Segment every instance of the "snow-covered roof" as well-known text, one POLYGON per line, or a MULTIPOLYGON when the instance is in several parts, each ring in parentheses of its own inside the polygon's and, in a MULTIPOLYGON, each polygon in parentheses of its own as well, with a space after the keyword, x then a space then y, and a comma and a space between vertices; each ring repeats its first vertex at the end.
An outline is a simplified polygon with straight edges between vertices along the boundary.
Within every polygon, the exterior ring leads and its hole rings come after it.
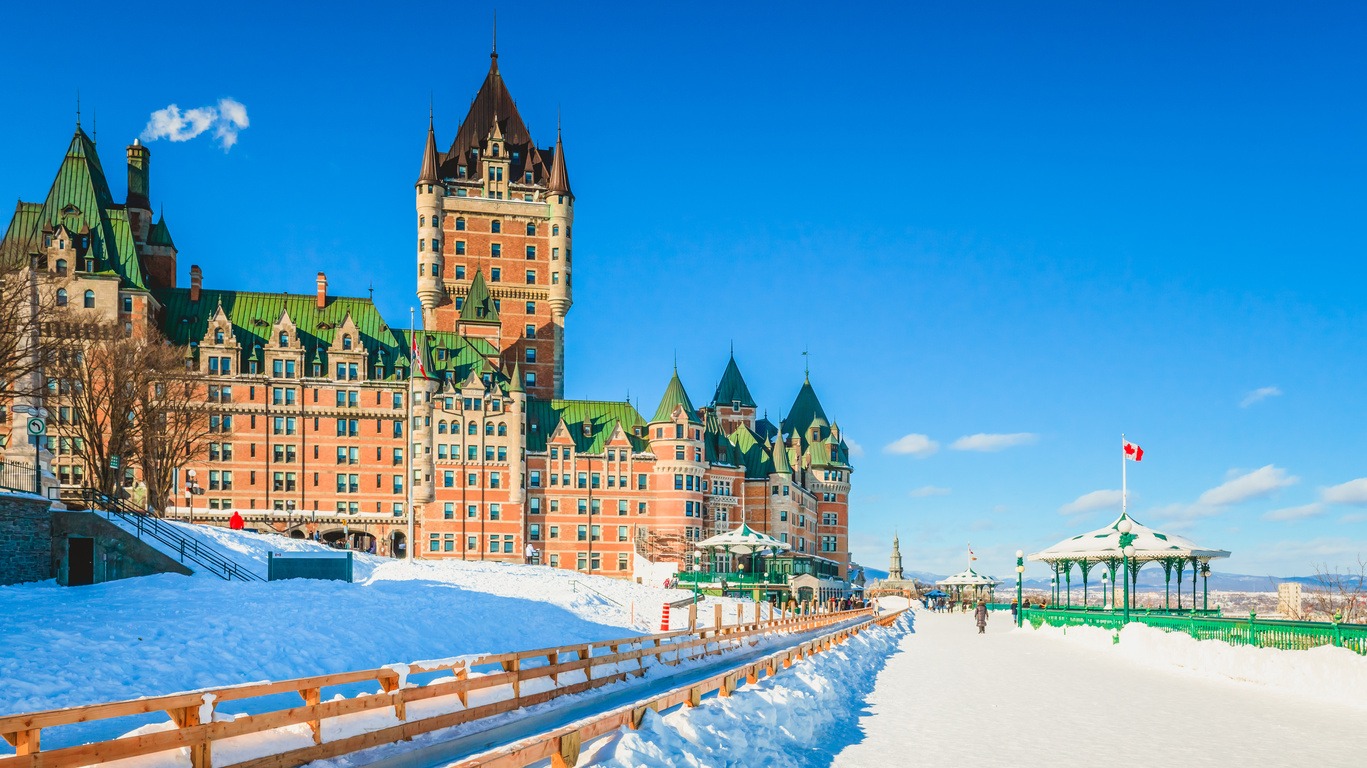
POLYGON ((979 574, 970 567, 963 571, 936 582, 936 586, 981 586, 996 585, 1000 583, 996 578, 979 574))
POLYGON ((698 549, 723 549, 732 553, 745 554, 765 549, 785 550, 792 549, 789 545, 773 537, 749 528, 747 524, 742 523, 738 528, 706 539, 697 544, 698 549))
POLYGON ((1203 559, 1224 558, 1230 555, 1229 551, 1203 547, 1182 536, 1162 533, 1141 524, 1125 513, 1107 526, 1066 539, 1044 550, 1029 555, 1030 560, 1050 562, 1062 560, 1097 560, 1120 559, 1122 554, 1119 542, 1121 522, 1128 519, 1131 525, 1132 545, 1135 551, 1134 560, 1145 561, 1193 557, 1203 559))

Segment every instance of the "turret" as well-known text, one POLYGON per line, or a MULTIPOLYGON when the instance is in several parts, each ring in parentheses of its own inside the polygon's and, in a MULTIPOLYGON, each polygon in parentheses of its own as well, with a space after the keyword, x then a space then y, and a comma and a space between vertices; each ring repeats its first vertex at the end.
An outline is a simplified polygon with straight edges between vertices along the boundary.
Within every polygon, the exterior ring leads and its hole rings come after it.
POLYGON ((429 113, 429 128, 419 176, 416 186, 416 210, 418 217, 417 258, 419 273, 417 293, 422 307, 425 327, 430 327, 433 322, 432 312, 445 298, 444 275, 444 263, 441 222, 441 202, 445 190, 438 176, 440 160, 436 147, 433 120, 429 113))
POLYGON ((572 304, 572 254, 573 194, 569 184, 561 132, 557 124, 557 137, 546 197, 549 209, 551 259, 550 267, 551 281, 549 288, 549 303, 551 307, 555 349, 555 398, 563 397, 564 365, 564 334, 565 318, 572 304))
POLYGON ((150 201, 150 151, 135 139, 132 145, 127 147, 127 195, 126 204, 135 243, 146 243, 152 223, 150 201))

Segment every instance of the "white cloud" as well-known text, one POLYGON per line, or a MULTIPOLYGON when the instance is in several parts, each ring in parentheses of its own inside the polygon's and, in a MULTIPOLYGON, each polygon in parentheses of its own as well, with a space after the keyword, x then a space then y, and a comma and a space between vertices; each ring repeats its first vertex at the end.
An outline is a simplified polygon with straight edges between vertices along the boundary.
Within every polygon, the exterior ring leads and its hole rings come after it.
POLYGON ((1240 408, 1246 408, 1270 397, 1275 397, 1283 394, 1281 390, 1275 386, 1269 386, 1256 389, 1246 394, 1240 403, 1240 408))
POLYGON ((1096 490, 1082 495, 1073 501, 1059 508, 1059 513, 1065 515, 1080 514, 1104 509, 1119 508, 1122 500, 1122 494, 1120 490, 1096 490))
POLYGON ((856 457, 861 457, 865 455, 865 450, 861 444, 850 438, 844 437, 844 441, 847 445, 851 456, 856 457))
POLYGON ((948 495, 952 492, 950 488, 931 485, 926 485, 910 491, 908 495, 914 498, 923 498, 948 495))
POLYGON ((961 437, 951 444, 951 449, 962 451, 993 452, 1016 446, 1031 444, 1038 440, 1038 435, 1030 433, 993 434, 980 433, 961 437))
POLYGON ((1320 515, 1325 511, 1321 503, 1311 503, 1305 505, 1283 508, 1267 512, 1262 517, 1267 520, 1282 521, 1298 520, 1320 515))
POLYGON ((1233 478, 1224 483, 1201 494, 1198 500, 1198 504, 1212 506, 1225 506, 1265 496, 1299 481, 1298 477, 1288 475, 1286 471, 1273 465, 1269 465, 1233 478))
POLYGON ((239 132, 250 125, 245 105, 230 98, 223 98, 214 106, 199 107, 182 111, 174 104, 153 112, 140 138, 148 142, 164 138, 174 142, 181 142, 194 139, 212 127, 213 135, 226 152, 237 142, 239 132))
POLYGON ((1367 505, 1367 478, 1361 478, 1323 489, 1321 495, 1322 500, 1329 503, 1360 505, 1367 505))
POLYGON ((886 446, 883 451, 894 454, 911 455, 921 458, 927 457, 937 452, 940 444, 923 434, 912 433, 904 436, 886 446))

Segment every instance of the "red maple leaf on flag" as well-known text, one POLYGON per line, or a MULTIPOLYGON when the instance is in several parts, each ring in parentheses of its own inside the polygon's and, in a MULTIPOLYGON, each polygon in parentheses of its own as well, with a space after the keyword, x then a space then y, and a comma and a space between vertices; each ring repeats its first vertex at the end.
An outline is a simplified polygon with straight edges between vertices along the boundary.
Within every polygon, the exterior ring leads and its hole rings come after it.
POLYGON ((1143 449, 1139 446, 1124 440, 1123 445, 1123 452, 1126 458, 1133 460, 1137 462, 1141 461, 1144 453, 1143 449))

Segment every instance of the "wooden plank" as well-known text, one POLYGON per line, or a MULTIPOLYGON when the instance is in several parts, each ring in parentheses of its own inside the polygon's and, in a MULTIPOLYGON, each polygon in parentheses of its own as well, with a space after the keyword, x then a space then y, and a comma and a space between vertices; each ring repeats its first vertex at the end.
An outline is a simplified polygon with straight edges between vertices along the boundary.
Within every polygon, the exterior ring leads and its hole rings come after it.
MULTIPOLYGON (((316 708, 321 699, 321 691, 317 688, 308 688, 299 692, 305 703, 304 705, 316 708)), ((315 717, 307 721, 313 736, 313 740, 315 744, 322 744, 321 720, 315 717)))
POLYGON ((552 755, 551 768, 574 768, 578 762, 581 745, 581 738, 578 730, 559 736, 558 741, 557 752, 552 755))

